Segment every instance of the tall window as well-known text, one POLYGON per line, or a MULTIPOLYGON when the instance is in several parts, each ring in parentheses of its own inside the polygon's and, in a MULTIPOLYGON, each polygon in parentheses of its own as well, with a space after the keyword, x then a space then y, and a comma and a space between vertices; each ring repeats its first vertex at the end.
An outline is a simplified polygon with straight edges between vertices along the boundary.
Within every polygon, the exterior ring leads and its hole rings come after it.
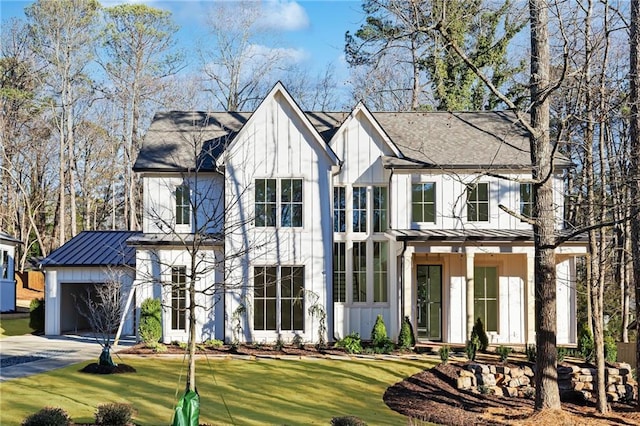
POLYGON ((412 222, 435 222, 436 215, 435 212, 435 183, 418 183, 412 185, 412 222))
POLYGON ((286 330, 291 331, 304 329, 304 295, 303 293, 304 267, 281 267, 280 290, 280 310, 281 314, 280 323, 280 330, 286 330))
POLYGON ((523 217, 527 218, 531 218, 533 211, 533 204, 532 183, 520 183, 520 213, 523 217))
POLYGON ((333 246, 333 301, 342 303, 346 302, 346 261, 345 256, 346 244, 343 242, 335 242, 333 246))
POLYGON ((346 204, 345 187, 334 187, 334 232, 346 232, 346 204))
POLYGON ((304 329, 304 267, 284 267, 268 266, 266 267, 254 267, 254 330, 291 331, 304 329))
POLYGON ((171 268, 172 276, 171 319, 171 329, 176 330, 186 330, 186 266, 177 266, 171 268))
POLYGON ((9 269, 9 252, 4 250, 0 250, 0 278, 4 279, 8 279, 9 269))
POLYGON ((367 196, 366 198, 367 188, 365 187, 353 187, 353 232, 366 232, 367 230, 366 222, 367 216, 366 206, 367 204, 367 196))
POLYGON ((302 227, 302 219, 303 215, 302 210, 303 202, 302 183, 302 179, 283 179, 279 182, 281 183, 281 227, 302 227))
POLYGON ((474 309, 475 317, 481 319, 484 325, 486 331, 498 332, 498 273, 496 267, 474 267, 474 309))
POLYGON ((353 242, 353 249, 353 302, 366 302, 366 289, 367 285, 366 278, 366 242, 353 242))
POLYGON ((373 232, 384 232, 387 228, 387 211, 388 205, 387 188, 380 186, 373 186, 373 232))
POLYGON ((189 225, 191 216, 190 196, 190 192, 189 187, 185 185, 182 185, 177 187, 175 191, 176 205, 176 225, 189 225))
POLYGON ((489 221, 489 183, 479 183, 467 185, 467 221, 489 221))
POLYGON ((276 284, 277 282, 277 267, 254 267, 254 330, 276 330, 276 312, 277 290, 276 284))
POLYGON ((276 179, 256 179, 255 184, 255 227, 274 227, 276 224, 276 179))
POLYGON ((387 294, 388 290, 388 277, 387 279, 388 262, 387 243, 383 242, 373 241, 374 283, 374 302, 387 302, 388 298, 387 294))

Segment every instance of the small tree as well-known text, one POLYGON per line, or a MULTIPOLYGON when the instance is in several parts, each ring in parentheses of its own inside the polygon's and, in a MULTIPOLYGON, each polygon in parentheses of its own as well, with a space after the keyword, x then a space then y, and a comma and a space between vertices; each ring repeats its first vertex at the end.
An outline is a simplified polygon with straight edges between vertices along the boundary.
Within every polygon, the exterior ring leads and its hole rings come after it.
POLYGON ((138 329, 140 338, 145 344, 150 344, 157 343, 160 339, 162 335, 162 325, 161 321, 162 309, 161 300, 153 298, 147 298, 141 305, 140 324, 138 329))
POLYGON ((38 332, 43 332, 45 325, 45 301, 43 298, 31 300, 30 305, 30 316, 29 327, 38 332))
POLYGON ((84 304, 78 304, 78 312, 87 320, 96 340, 102 346, 102 350, 99 360, 99 365, 115 366, 110 354, 111 342, 111 335, 116 332, 120 324, 121 319, 125 309, 126 298, 122 297, 121 273, 113 271, 109 271, 109 280, 104 284, 95 286, 95 292, 92 292, 91 288, 87 288, 86 293, 79 297, 84 304))
POLYGON ((408 316, 405 316, 401 326, 400 334, 398 338, 398 345, 401 349, 406 350, 412 348, 415 344, 415 337, 411 323, 408 316))
POLYGON ((478 317, 474 326, 472 330, 471 338, 473 339, 473 335, 477 337, 479 342, 478 349, 481 351, 486 351, 488 347, 489 343, 488 341, 488 337, 485 331, 484 326, 481 319, 478 317))
POLYGON ((386 328, 382 315, 377 315, 376 323, 375 321, 371 334, 372 344, 377 347, 383 345, 388 339, 386 328))

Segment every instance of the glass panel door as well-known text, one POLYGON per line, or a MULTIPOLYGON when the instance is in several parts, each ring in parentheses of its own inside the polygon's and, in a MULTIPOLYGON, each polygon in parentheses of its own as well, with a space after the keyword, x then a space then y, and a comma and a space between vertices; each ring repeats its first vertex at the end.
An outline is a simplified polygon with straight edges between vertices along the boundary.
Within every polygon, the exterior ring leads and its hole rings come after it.
POLYGON ((442 340, 441 326, 442 314, 441 300, 442 296, 442 269, 441 265, 418 265, 417 268, 417 333, 419 339, 426 339, 436 341, 442 340))

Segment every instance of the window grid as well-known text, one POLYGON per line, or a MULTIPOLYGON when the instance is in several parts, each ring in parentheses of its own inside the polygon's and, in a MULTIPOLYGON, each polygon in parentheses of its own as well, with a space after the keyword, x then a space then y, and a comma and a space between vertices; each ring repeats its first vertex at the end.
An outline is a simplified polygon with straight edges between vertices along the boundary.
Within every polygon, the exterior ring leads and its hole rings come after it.
POLYGON ((276 284, 277 280, 277 271, 276 267, 254 267, 254 330, 276 330, 276 314, 277 288, 276 284))
POLYGON ((498 332, 498 275, 496 267, 476 267, 474 271, 474 309, 475 317, 481 319, 486 331, 498 332))
POLYGON ((345 256, 346 250, 346 244, 343 242, 335 242, 333 249, 333 298, 334 302, 342 303, 346 302, 346 260, 345 256))
POLYGON ((304 329, 304 288, 303 284, 304 274, 304 267, 281 267, 280 306, 280 330, 292 331, 304 329))
POLYGON ((354 303, 361 302, 366 302, 367 298, 366 289, 367 285, 366 272, 366 242, 353 242, 353 281, 352 285, 353 301, 354 303))
POLYGON ((533 216, 533 204, 532 183, 520 183, 520 214, 524 217, 520 220, 524 222, 524 218, 530 218, 533 216))
POLYGON ((424 183, 412 184, 412 222, 431 222, 435 223, 436 214, 435 213, 435 183, 428 182, 424 183))
POLYGON ((171 268, 172 279, 171 316, 171 330, 186 330, 186 266, 176 266, 171 268))
POLYGON ((346 196, 345 187, 334 187, 334 232, 346 232, 346 196))
POLYGON ((281 189, 281 227, 302 227, 303 225, 302 216, 303 197, 302 190, 302 179, 283 179, 280 181, 281 189))
POLYGON ((479 183, 467 185, 467 221, 480 221, 484 222, 489 221, 489 196, 488 183, 479 183))
POLYGON ((190 201, 190 191, 189 187, 185 185, 177 186, 175 192, 176 204, 176 225, 189 225, 190 223, 191 210, 190 201))
POLYGON ((387 187, 383 186, 373 186, 373 232, 382 232, 386 231, 388 226, 387 221, 388 198, 387 195, 387 187))
POLYGON ((388 302, 388 295, 387 297, 388 289, 388 261, 387 242, 382 242, 374 241, 373 243, 374 281, 374 302, 388 302))
POLYGON ((286 267, 263 266, 254 268, 254 298, 253 302, 254 316, 254 331, 304 331, 304 267, 298 266, 286 267))
POLYGON ((274 227, 276 224, 276 193, 276 179, 256 179, 255 184, 255 227, 274 227))
POLYGON ((365 187, 353 187, 353 232, 367 232, 367 196, 366 198, 367 188, 365 187))

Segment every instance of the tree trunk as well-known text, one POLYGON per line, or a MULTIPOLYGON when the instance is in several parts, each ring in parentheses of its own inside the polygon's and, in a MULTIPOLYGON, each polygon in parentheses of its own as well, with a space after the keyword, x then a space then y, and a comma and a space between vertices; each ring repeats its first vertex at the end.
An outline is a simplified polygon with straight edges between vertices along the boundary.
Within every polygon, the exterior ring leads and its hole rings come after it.
POLYGON ((531 28, 531 124, 533 131, 530 136, 532 172, 535 183, 533 189, 535 223, 534 227, 535 243, 535 280, 536 340, 537 350, 536 373, 536 392, 535 409, 561 409, 557 375, 556 325, 557 317, 556 306, 555 213, 553 199, 552 172, 552 155, 550 143, 549 128, 550 112, 548 99, 550 63, 548 35, 548 3, 544 0, 529 0, 531 28))
MULTIPOLYGON (((631 0, 630 38, 630 94, 631 106, 630 129, 630 157, 631 217, 631 239, 633 259, 633 275, 635 287, 636 333, 636 364, 640 366, 640 327, 640 199, 640 121, 638 104, 640 93, 640 68, 638 52, 640 45, 640 35, 639 31, 640 21, 640 0, 631 0)), ((640 391, 637 395, 638 404, 637 406, 640 410, 640 391)))

